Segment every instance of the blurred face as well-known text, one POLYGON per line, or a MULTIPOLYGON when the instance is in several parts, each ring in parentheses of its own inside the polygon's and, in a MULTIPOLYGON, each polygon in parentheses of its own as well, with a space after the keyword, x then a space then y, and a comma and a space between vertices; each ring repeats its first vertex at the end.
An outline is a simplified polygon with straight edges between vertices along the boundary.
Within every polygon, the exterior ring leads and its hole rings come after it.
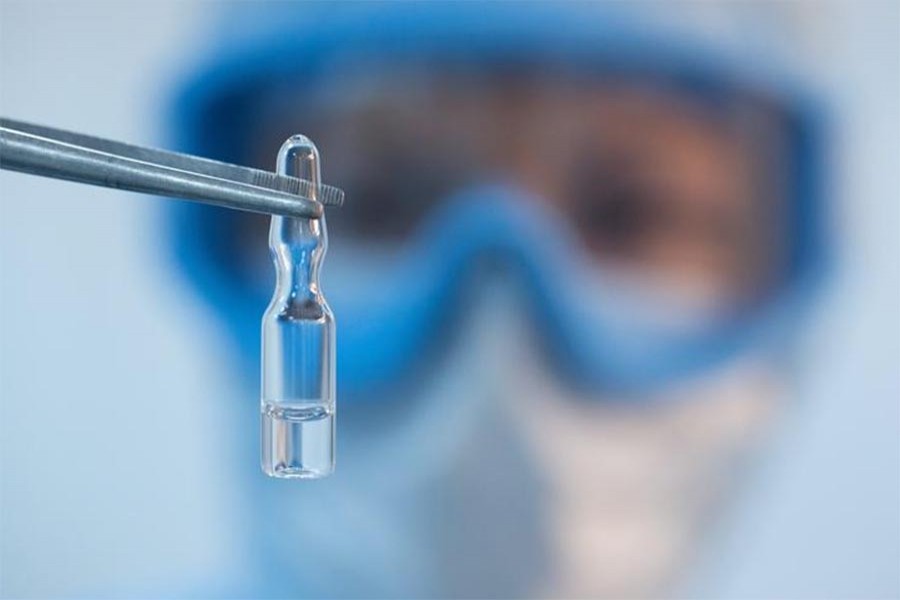
POLYGON ((483 178, 501 178, 522 187, 573 227, 586 254, 597 266, 630 273, 658 284, 669 300, 684 296, 701 300, 712 306, 736 311, 766 293, 783 267, 785 161, 779 113, 761 98, 736 98, 726 105, 700 100, 663 83, 621 79, 594 81, 548 75, 436 75, 416 71, 391 75, 379 72, 377 82, 349 76, 343 86, 322 95, 337 106, 311 108, 316 118, 287 118, 264 123, 255 156, 260 167, 269 167, 271 151, 292 127, 309 131, 328 154, 327 177, 342 184, 356 201, 328 216, 334 236, 359 238, 374 246, 403 245, 442 198, 455 189, 483 178))
MULTIPOLYGON (((325 179, 347 189, 348 205, 328 214, 333 249, 324 270, 352 283, 361 263, 370 278, 416 235, 453 191, 486 180, 501 180, 528 192, 520 198, 573 234, 577 262, 584 265, 581 298, 588 310, 601 301, 589 291, 614 280, 634 289, 655 320, 676 328, 733 318, 763 300, 785 269, 786 189, 781 115, 761 97, 737 97, 725 102, 706 102, 664 81, 618 78, 600 80, 541 73, 490 74, 412 70, 370 76, 353 72, 316 95, 285 90, 273 95, 254 147, 257 165, 268 169, 273 148, 295 130, 309 134, 323 152, 325 179), (615 279, 594 279, 593 273, 614 273, 615 279)), ((645 392, 626 394, 574 386, 551 364, 501 260, 479 274, 462 319, 427 369, 416 371, 393 391, 377 390, 367 407, 341 406, 343 460, 352 471, 400 438, 409 448, 440 446, 440 458, 408 460, 427 474, 409 475, 420 487, 400 500, 389 494, 381 501, 386 512, 401 503, 417 503, 425 538, 410 543, 424 549, 418 558, 440 583, 434 592, 483 595, 515 593, 555 597, 648 595, 663 592, 686 562, 715 501, 723 495, 730 472, 772 410, 777 382, 763 360, 751 359, 645 392), (384 407, 381 421, 371 419, 376 406, 384 407)), ((270 267, 264 252, 267 220, 248 218, 236 236, 239 277, 256 286, 270 267)), ((396 532, 397 523, 384 516, 384 530, 396 532)), ((403 457, 390 468, 402 480, 403 457)), ((332 507, 335 523, 348 517, 332 507)), ((360 284, 359 296, 374 292, 360 284)), ((331 298, 327 273, 324 291, 331 298)))

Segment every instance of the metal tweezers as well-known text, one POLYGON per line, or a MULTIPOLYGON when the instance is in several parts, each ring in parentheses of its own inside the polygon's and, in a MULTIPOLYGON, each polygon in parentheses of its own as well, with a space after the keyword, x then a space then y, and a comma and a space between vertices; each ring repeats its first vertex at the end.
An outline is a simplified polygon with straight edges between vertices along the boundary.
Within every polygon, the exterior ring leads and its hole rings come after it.
POLYGON ((323 213, 323 205, 341 206, 345 194, 338 188, 301 179, 184 154, 136 146, 57 129, 0 118, 0 168, 54 178, 113 188, 186 199, 233 209, 303 218, 319 218, 323 213))

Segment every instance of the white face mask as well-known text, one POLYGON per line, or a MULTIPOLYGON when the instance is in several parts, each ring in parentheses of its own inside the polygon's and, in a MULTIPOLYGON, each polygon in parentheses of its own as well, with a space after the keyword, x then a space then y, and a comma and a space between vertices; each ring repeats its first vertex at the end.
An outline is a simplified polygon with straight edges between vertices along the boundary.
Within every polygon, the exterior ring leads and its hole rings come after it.
POLYGON ((649 404, 632 404, 625 398, 611 403, 582 398, 536 373, 526 359, 521 359, 516 384, 524 390, 513 398, 518 409, 512 412, 532 444, 536 464, 552 502, 547 507, 554 568, 539 590, 549 597, 650 597, 668 593, 695 557, 703 534, 713 525, 708 515, 721 514, 721 505, 746 454, 769 419, 775 394, 768 372, 748 363, 706 379, 663 392, 649 404))
POLYGON ((684 400, 637 408, 580 396, 557 383, 539 357, 527 323, 507 288, 488 286, 463 323, 460 341, 429 380, 404 397, 372 399, 371 405, 338 407, 338 468, 332 479, 296 486, 275 481, 252 487, 255 525, 261 538, 275 591, 313 596, 356 595, 546 595, 554 597, 639 594, 659 591, 695 544, 700 518, 723 489, 722 477, 763 419, 769 396, 751 367, 679 390, 684 400))

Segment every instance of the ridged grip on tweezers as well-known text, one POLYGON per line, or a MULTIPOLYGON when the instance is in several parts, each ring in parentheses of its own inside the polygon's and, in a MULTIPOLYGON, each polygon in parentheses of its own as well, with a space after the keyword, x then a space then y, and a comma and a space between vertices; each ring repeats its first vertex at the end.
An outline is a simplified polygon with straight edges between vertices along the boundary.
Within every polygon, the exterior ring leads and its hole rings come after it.
POLYGON ((248 169, 252 172, 252 181, 247 182, 253 185, 292 194, 319 201, 324 205, 338 207, 342 206, 344 199, 344 193, 341 189, 321 183, 318 187, 308 180, 276 174, 276 173, 253 169, 248 169))

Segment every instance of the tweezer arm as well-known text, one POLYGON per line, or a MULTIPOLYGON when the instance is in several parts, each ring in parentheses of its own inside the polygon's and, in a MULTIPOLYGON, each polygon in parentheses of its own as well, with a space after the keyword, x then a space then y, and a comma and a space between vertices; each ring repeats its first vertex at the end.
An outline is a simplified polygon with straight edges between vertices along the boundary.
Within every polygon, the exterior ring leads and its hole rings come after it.
POLYGON ((303 218, 316 218, 322 215, 322 203, 338 205, 343 201, 343 191, 329 186, 314 186, 309 182, 294 178, 280 177, 272 173, 181 154, 140 147, 45 127, 0 118, 0 168, 107 187, 188 199, 228 208, 303 218))

